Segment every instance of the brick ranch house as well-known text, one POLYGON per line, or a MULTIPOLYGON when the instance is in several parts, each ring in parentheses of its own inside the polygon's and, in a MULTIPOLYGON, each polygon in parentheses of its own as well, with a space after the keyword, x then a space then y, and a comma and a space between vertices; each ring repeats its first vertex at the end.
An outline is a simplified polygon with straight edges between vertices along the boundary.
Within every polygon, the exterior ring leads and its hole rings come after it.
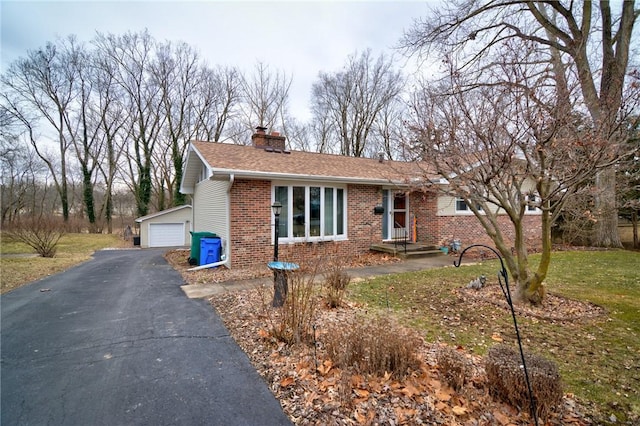
MULTIPOLYGON (((279 230, 279 260, 299 262, 325 254, 351 256, 368 252, 374 245, 406 238, 412 242, 437 247, 454 239, 460 240, 463 247, 475 243, 492 243, 475 217, 461 200, 441 194, 435 189, 426 190, 416 189, 416 182, 424 178, 440 183, 438 176, 428 174, 416 163, 361 158, 287 150, 284 137, 275 132, 267 134, 263 128, 258 128, 250 146, 194 141, 189 146, 180 191, 192 197, 191 230, 197 232, 214 232, 223 239, 223 248, 228 267, 238 268, 265 264, 273 258, 275 221, 271 206, 277 199, 283 205, 279 230)), ((540 216, 532 211, 525 222, 529 241, 540 242, 540 216)), ((513 235, 505 215, 505 235, 513 235)))

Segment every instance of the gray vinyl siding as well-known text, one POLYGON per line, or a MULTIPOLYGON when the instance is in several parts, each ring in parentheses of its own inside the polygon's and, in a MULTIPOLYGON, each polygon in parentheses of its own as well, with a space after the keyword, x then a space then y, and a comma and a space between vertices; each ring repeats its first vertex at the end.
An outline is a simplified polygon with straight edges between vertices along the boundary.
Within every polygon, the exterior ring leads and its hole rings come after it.
POLYGON ((229 234, 229 197, 227 191, 230 182, 224 181, 218 181, 204 180, 196 184, 193 200, 193 232, 212 232, 223 238, 228 242, 229 234))
MULTIPOLYGON (((456 197, 443 194, 439 194, 437 202, 437 216, 445 216, 466 215, 464 214, 472 215, 472 211, 464 212, 456 212, 455 208, 456 204, 456 197)), ((522 187, 523 192, 531 191, 535 191, 535 183, 530 179, 524 183, 523 188, 522 187)), ((503 214, 506 213, 502 210, 499 211, 496 207, 493 211, 498 211, 499 214, 503 214)), ((539 214, 539 212, 527 212, 527 214, 539 214)))

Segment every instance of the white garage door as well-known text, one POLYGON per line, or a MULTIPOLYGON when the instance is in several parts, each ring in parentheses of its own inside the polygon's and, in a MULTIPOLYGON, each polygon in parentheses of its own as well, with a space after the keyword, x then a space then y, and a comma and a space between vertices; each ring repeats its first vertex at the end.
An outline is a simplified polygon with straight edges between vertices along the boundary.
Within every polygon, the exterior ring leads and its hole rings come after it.
POLYGON ((151 223, 149 226, 149 247, 162 247, 181 246, 185 245, 185 232, 183 223, 151 223))

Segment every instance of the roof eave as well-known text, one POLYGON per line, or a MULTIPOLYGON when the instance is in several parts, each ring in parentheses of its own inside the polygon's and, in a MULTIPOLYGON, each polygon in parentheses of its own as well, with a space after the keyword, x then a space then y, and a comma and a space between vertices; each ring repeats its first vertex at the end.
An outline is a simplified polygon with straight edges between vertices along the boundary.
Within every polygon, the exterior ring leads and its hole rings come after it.
POLYGON ((185 163, 184 172, 180 184, 179 192, 183 194, 193 194, 195 190, 195 186, 199 173, 199 167, 203 164, 210 169, 210 166, 200 151, 191 142, 187 151, 187 157, 185 163), (199 164, 195 163, 195 159, 199 160, 199 164), (198 169, 193 169, 197 167, 198 169))
POLYGON ((151 219, 155 217, 160 216, 178 211, 187 208, 191 209, 193 207, 190 205, 180 205, 182 206, 177 206, 172 208, 157 212, 151 214, 136 218, 134 222, 140 223, 145 220, 151 219))
POLYGON ((265 172, 246 170, 220 169, 213 168, 210 179, 216 179, 217 177, 233 175, 237 178, 277 180, 298 180, 303 181, 326 182, 354 183, 359 184, 380 185, 391 184, 399 186, 410 186, 405 180, 383 179, 376 179, 359 177, 327 176, 303 174, 297 174, 270 172, 265 172))

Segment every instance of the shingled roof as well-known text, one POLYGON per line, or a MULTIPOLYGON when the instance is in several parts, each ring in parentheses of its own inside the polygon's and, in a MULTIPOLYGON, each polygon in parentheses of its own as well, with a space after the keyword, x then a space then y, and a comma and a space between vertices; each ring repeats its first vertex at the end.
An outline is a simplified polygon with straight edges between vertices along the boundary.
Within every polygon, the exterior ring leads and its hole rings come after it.
POLYGON ((428 179, 438 179, 435 175, 426 173, 426 165, 413 162, 403 162, 353 157, 297 151, 289 151, 270 147, 248 146, 198 141, 192 141, 190 147, 182 185, 183 189, 191 188, 195 185, 202 163, 208 167, 213 179, 224 179, 233 174, 235 178, 312 180, 350 183, 408 185, 417 181, 428 179), (201 160, 196 166, 194 156, 201 160))

